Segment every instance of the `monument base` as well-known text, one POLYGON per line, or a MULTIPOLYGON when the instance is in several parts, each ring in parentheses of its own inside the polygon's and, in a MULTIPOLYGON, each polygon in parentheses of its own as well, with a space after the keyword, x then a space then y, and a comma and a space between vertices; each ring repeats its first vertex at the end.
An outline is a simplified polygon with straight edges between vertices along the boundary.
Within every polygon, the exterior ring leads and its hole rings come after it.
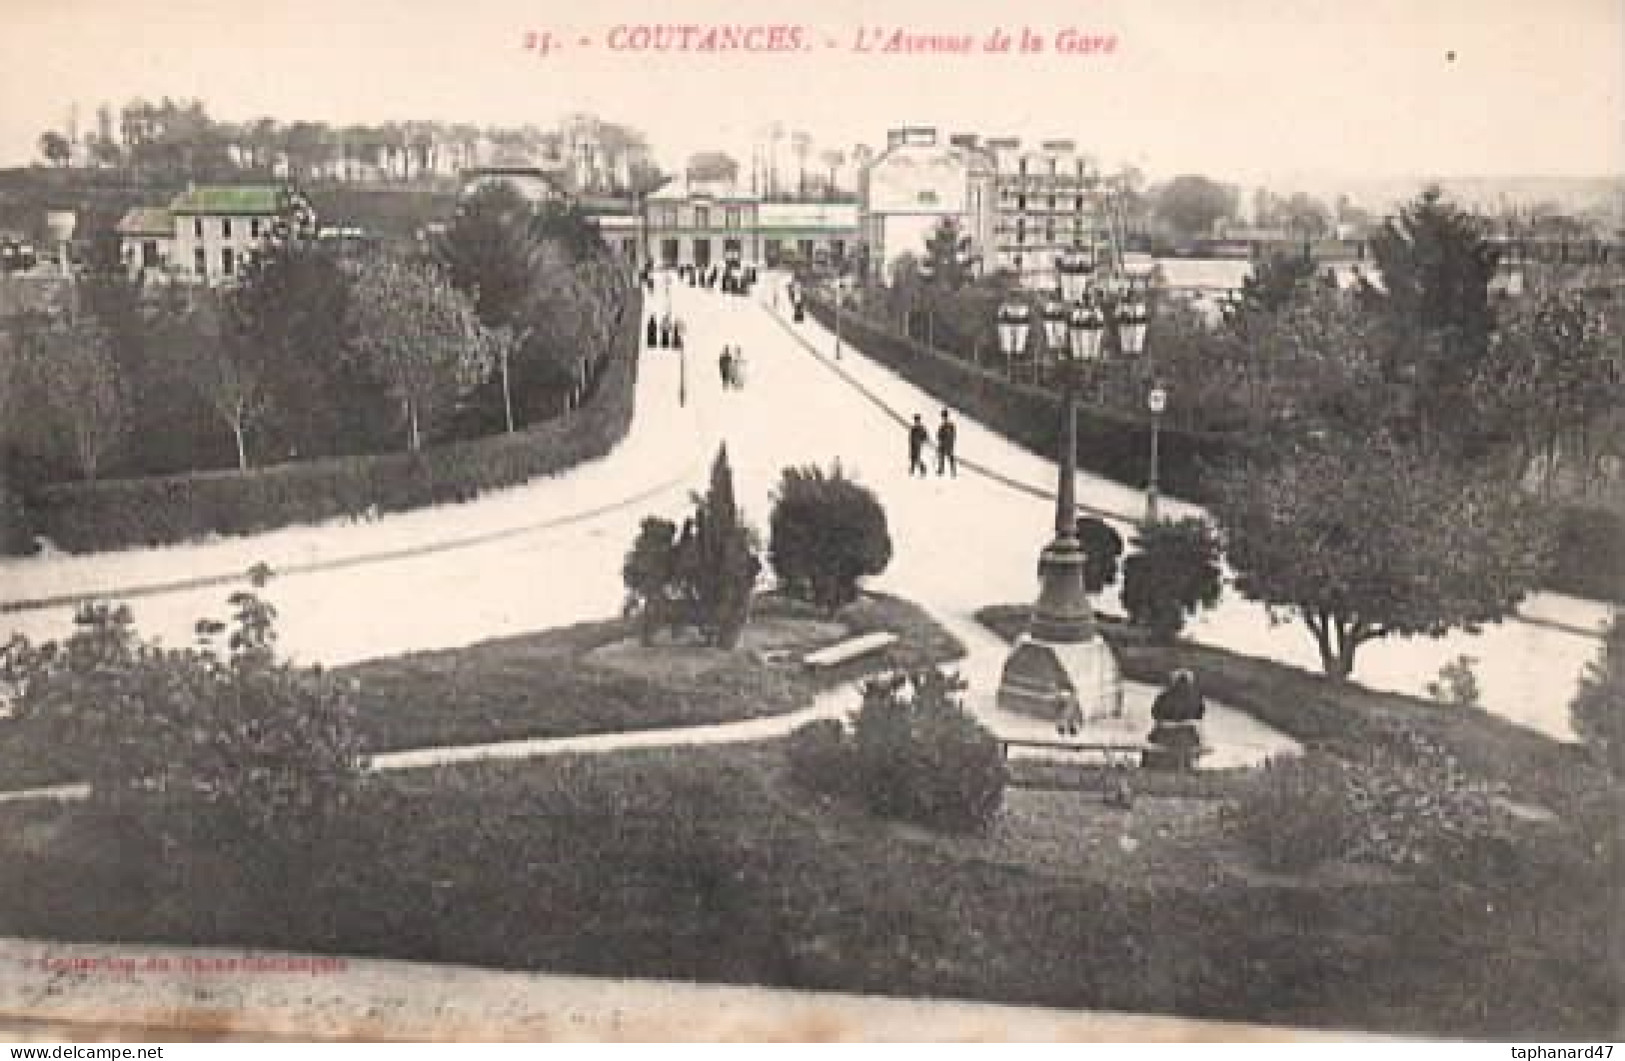
POLYGON ((1123 693, 1120 669, 1112 648, 1099 634, 1080 642, 1050 642, 1024 634, 1018 639, 1003 669, 996 702, 1000 709, 1061 724, 1066 722, 1087 723, 1123 716, 1123 693))

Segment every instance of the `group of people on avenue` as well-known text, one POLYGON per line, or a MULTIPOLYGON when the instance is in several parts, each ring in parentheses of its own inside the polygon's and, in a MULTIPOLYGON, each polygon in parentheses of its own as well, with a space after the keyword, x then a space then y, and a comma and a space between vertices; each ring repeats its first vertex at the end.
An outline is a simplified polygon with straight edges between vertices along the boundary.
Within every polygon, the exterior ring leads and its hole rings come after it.
POLYGON ((651 313, 646 326, 646 346, 651 349, 660 348, 682 350, 686 326, 680 318, 675 318, 667 312, 659 315, 651 313))
MULTIPOLYGON (((678 279, 691 287, 720 291, 726 294, 747 295, 757 280, 757 271, 754 266, 743 267, 734 262, 725 266, 677 265, 676 272, 678 279)), ((652 278, 648 282, 652 291, 652 278)))
MULTIPOLYGON (((937 474, 957 476, 957 427, 948 410, 943 408, 936 432, 937 474)), ((908 431, 909 463, 910 475, 929 476, 929 469, 924 458, 925 449, 931 443, 931 434, 919 413, 915 415, 908 431)))
POLYGON ((746 362, 742 347, 725 345, 719 357, 719 368, 723 389, 742 389, 745 382, 746 362))

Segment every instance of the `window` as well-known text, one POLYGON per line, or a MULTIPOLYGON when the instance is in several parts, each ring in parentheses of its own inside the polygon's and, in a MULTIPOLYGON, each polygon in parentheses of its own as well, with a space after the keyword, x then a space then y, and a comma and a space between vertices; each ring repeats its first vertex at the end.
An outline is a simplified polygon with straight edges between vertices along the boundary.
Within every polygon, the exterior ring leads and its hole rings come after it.
POLYGON ((927 205, 935 205, 938 200, 935 190, 929 189, 922 189, 917 194, 917 203, 927 205))
POLYGON ((206 252, 202 247, 194 249, 194 272, 200 277, 207 276, 207 257, 206 252))
POLYGON ((221 219, 221 237, 229 240, 232 236, 232 227, 231 218, 227 217, 221 219))
POLYGON ((202 217, 195 217, 193 226, 195 238, 202 239, 204 235, 204 229, 202 217))
POLYGON ((694 206, 694 227, 703 229, 710 227, 709 212, 709 208, 704 206, 694 206))
POLYGON ((261 222, 259 218, 250 218, 250 237, 257 240, 261 234, 261 222))
POLYGON ((810 262, 814 257, 814 241, 807 239, 798 240, 798 252, 802 260, 810 262))
POLYGON ((724 227, 731 229, 740 227, 740 217, 738 208, 732 207, 727 207, 724 211, 724 227))
POLYGON ((1025 195, 1019 195, 1017 198, 1017 207, 1018 211, 1025 212, 1027 208, 1025 195))
POLYGON ((145 268, 153 268, 160 265, 158 242, 150 239, 143 242, 141 256, 141 265, 145 268))
POLYGON ((232 248, 227 247, 222 249, 221 254, 221 261, 222 273, 227 276, 234 275, 234 253, 232 248))
POLYGON ((1024 177, 1027 173, 1027 159, 1024 157, 1018 160, 1018 173, 1024 177))

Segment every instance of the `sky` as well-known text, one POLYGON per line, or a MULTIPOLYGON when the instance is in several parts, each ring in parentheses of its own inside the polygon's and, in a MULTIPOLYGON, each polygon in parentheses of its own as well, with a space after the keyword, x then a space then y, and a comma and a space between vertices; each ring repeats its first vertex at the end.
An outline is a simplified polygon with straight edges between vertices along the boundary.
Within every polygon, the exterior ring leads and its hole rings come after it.
POLYGON ((710 0, 167 0, 0 0, 0 165, 30 163, 44 128, 64 128, 76 102, 81 130, 93 129, 96 105, 142 97, 200 98, 215 118, 374 122, 415 119, 549 126, 566 113, 585 111, 641 128, 668 169, 701 148, 726 149, 747 166, 756 132, 775 120, 812 133, 816 147, 883 146, 887 128, 907 124, 1028 139, 1069 138, 1108 166, 1135 164, 1154 179, 1193 171, 1240 183, 1285 184, 1308 177, 1609 176, 1625 174, 1625 5, 1616 0, 1198 0, 752 0, 748 3, 710 0), (611 49, 631 25, 798 25, 805 51, 653 53, 611 49), (971 38, 978 48, 968 55, 859 53, 856 38, 894 32, 971 38), (1058 54, 1055 41, 1063 31, 1116 38, 1110 54, 1058 54), (571 46, 544 56, 524 47, 527 32, 548 33, 571 46), (980 45, 1000 29, 1018 43, 1010 53, 985 52, 980 45), (1018 51, 1023 28, 1045 45, 1040 53, 1018 51))

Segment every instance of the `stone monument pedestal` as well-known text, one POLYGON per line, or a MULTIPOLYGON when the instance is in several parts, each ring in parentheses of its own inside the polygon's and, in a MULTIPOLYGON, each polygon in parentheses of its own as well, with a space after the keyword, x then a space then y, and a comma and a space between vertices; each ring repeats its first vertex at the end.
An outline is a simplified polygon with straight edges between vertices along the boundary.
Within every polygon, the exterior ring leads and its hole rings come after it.
POLYGON ((1123 716, 1123 692, 1119 666, 1112 648, 1097 632, 1087 639, 1073 642, 1053 642, 1024 633, 1018 640, 1003 668, 996 702, 1000 709, 1060 724, 1071 722, 1082 724, 1123 716))

